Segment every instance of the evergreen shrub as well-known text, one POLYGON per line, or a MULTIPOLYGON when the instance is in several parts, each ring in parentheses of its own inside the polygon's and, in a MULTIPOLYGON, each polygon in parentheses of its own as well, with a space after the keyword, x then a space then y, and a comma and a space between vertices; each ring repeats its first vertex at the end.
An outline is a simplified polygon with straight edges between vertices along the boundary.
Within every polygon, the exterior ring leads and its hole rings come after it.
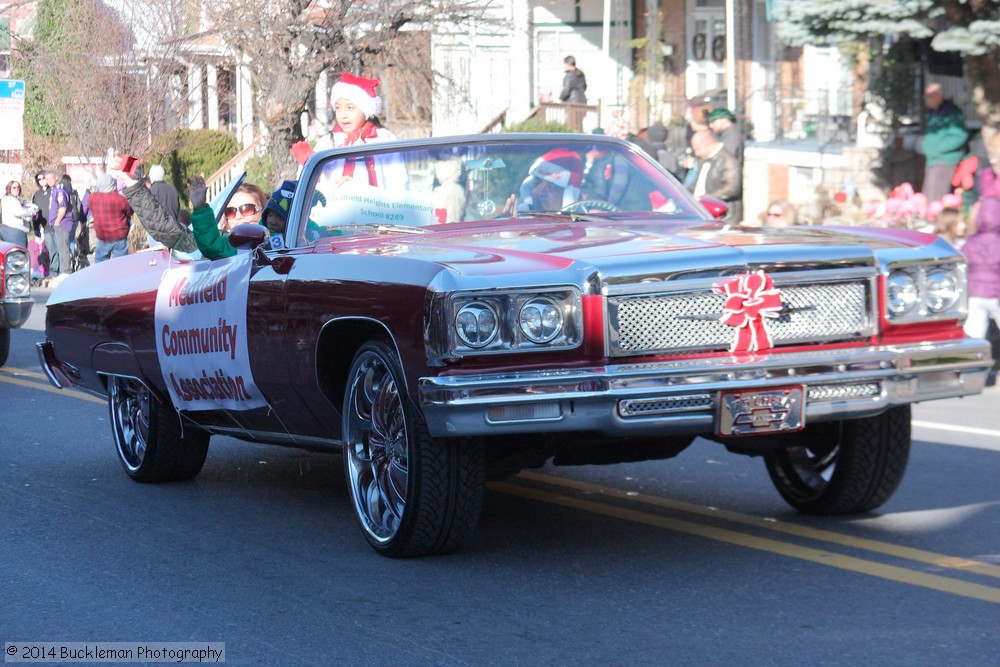
POLYGON ((246 160, 245 169, 247 176, 245 182, 256 184, 269 194, 281 183, 276 180, 273 164, 273 158, 267 153, 263 153, 251 157, 246 160))
POLYGON ((532 118, 529 119, 510 125, 505 126, 504 132, 515 133, 535 133, 558 132, 562 132, 569 133, 575 131, 565 124, 554 121, 548 121, 532 118))
POLYGON ((144 161, 147 172, 151 165, 163 164, 166 180, 175 186, 180 194, 183 206, 188 206, 187 184, 194 176, 203 175, 208 178, 241 150, 235 136, 222 131, 205 129, 191 130, 182 129, 170 131, 156 136, 144 161))

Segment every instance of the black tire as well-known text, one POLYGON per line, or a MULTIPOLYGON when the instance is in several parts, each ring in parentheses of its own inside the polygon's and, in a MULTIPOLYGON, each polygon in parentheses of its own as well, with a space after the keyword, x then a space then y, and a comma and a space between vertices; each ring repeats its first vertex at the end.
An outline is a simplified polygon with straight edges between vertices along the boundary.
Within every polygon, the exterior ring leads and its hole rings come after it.
POLYGON ((830 515, 868 512, 884 504, 896 490, 904 475, 911 443, 910 406, 900 406, 877 416, 831 423, 821 423, 810 428, 803 434, 805 444, 776 450, 764 457, 768 472, 778 492, 792 507, 805 514, 830 515))
POLYGON ((0 367, 2 367, 6 362, 9 356, 10 344, 10 336, 11 338, 10 328, 0 327, 0 367))
POLYGON ((459 548, 471 538, 479 517, 485 487, 483 446, 469 440, 431 437, 422 418, 403 388, 401 368, 395 350, 382 338, 366 342, 357 352, 348 375, 343 409, 344 469, 352 507, 368 542, 378 553, 391 557, 413 557, 447 552, 459 548))
POLYGON ((210 434, 190 428, 183 431, 179 416, 168 406, 163 404, 137 379, 112 376, 109 380, 109 406, 113 435, 119 459, 126 473, 134 481, 148 483, 183 481, 192 479, 201 471, 206 458, 210 434))

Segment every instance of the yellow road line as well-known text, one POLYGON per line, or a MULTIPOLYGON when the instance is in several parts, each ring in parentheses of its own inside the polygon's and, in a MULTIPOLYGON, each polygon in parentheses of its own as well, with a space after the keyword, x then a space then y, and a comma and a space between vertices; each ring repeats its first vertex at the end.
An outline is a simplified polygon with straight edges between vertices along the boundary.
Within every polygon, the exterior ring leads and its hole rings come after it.
POLYGON ((44 391, 58 395, 79 399, 103 405, 107 403, 106 401, 78 390, 70 389, 58 389, 54 387, 46 381, 45 383, 22 379, 5 371, 0 373, 0 382, 11 384, 18 386, 44 391))
POLYGON ((47 376, 40 371, 35 371, 21 368, 7 367, 0 367, 0 373, 4 374, 8 374, 16 376, 25 376, 39 379, 48 382, 47 376))
POLYGON ((827 566, 996 604, 1000 604, 1000 589, 932 574, 922 573, 900 567, 883 564, 824 550, 801 546, 740 532, 657 515, 608 504, 554 493, 504 482, 489 482, 489 488, 500 492, 642 524, 661 528, 770 553, 813 562, 827 566))
POLYGON ((538 482, 586 492, 616 497, 653 506, 721 519, 730 522, 840 545, 927 564, 938 567, 963 571, 991 577, 1000 578, 1000 567, 973 560, 945 555, 922 550, 800 525, 765 519, 726 510, 714 509, 690 503, 591 484, 566 478, 522 470, 518 477, 538 482))
MULTIPOLYGON (((842 555, 834 552, 791 544, 735 531, 647 513, 589 500, 562 495, 503 482, 490 482, 490 488, 501 492, 684 533, 767 552, 810 561, 829 566, 961 596, 1000 604, 1000 589, 842 555)), ((984 563, 798 525, 767 520, 726 510, 713 509, 690 503, 590 484, 585 482, 522 470, 519 476, 523 479, 586 492, 615 497, 653 506, 721 519, 730 522, 864 550, 941 567, 1000 578, 1000 567, 984 563)), ((20 379, 22 375, 44 379, 44 374, 20 369, 0 369, 0 382, 44 391, 101 404, 106 401, 76 390, 60 390, 44 383, 20 379)))

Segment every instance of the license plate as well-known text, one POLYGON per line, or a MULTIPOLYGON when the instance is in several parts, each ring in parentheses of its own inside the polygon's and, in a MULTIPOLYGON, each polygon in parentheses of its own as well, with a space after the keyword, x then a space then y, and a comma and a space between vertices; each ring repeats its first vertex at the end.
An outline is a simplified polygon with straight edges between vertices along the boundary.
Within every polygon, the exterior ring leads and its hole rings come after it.
POLYGON ((719 411, 717 422, 717 434, 723 436, 753 435, 797 431, 805 427, 804 402, 804 387, 800 385, 760 390, 733 390, 720 392, 719 411))

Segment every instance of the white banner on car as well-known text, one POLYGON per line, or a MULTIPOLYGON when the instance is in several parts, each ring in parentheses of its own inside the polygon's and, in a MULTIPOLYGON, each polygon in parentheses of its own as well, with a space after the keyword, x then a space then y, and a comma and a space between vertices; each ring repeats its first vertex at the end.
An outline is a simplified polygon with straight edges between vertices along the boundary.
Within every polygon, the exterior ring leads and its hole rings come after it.
POLYGON ((155 338, 160 366, 174 406, 180 410, 202 410, 213 409, 246 410, 268 405, 252 379, 247 343, 247 306, 251 264, 251 253, 238 253, 233 257, 211 261, 190 262, 166 271, 158 289, 155 307, 155 338))
POLYGON ((332 227, 352 225, 382 225, 427 226, 438 222, 431 199, 428 194, 407 190, 398 191, 348 182, 338 187, 320 186, 323 199, 312 208, 311 220, 321 227, 332 227))

